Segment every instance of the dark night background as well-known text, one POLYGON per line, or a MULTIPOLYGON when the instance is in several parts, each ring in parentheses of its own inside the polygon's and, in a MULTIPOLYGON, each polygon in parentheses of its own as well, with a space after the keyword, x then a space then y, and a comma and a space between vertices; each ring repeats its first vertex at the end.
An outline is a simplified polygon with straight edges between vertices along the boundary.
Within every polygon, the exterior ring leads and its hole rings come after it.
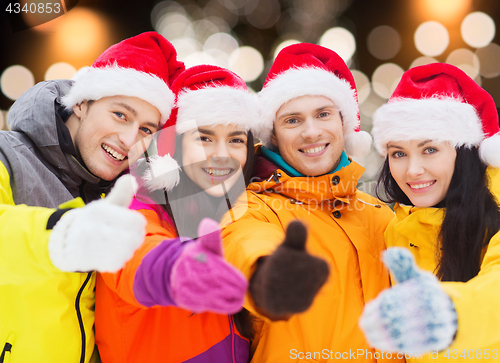
MULTIPOLYGON (((312 15, 301 20, 294 20, 297 24, 297 34, 302 35, 301 41, 316 42, 324 31, 335 26, 342 26, 355 35, 357 46, 353 59, 355 68, 360 70, 370 77, 377 66, 386 62, 396 63, 406 70, 414 59, 420 55, 414 45, 413 34, 419 24, 427 20, 441 20, 432 14, 417 14, 415 8, 421 0, 309 0, 300 2, 303 9, 323 8, 326 3, 338 11, 314 17, 319 11, 312 11, 312 15), (387 60, 379 60, 368 52, 366 41, 369 31, 380 25, 389 25, 400 33, 403 47, 394 58, 387 60), (314 24, 312 31, 308 31, 307 23, 314 24)), ((3 0, 0 19, 0 73, 9 66, 19 64, 31 70, 35 78, 35 82, 42 81, 46 69, 53 63, 66 60, 77 68, 90 64, 95 57, 108 46, 123 39, 145 31, 154 30, 151 20, 151 10, 160 1, 154 0, 128 1, 108 0, 79 0, 73 11, 82 8, 87 8, 96 11, 104 17, 109 31, 108 42, 93 52, 82 63, 63 55, 65 50, 60 47, 58 57, 52 49, 58 45, 50 44, 50 32, 41 32, 31 29, 13 33, 3 8, 7 2, 3 0)), ((279 0, 282 15, 275 25, 266 29, 259 29, 251 25, 244 16, 239 16, 236 25, 231 29, 243 45, 249 45, 260 51, 267 62, 272 58, 273 49, 280 41, 279 27, 289 20, 289 10, 295 1, 290 0, 279 0)), ((467 46, 460 36, 460 23, 463 17, 444 23, 450 34, 450 44, 444 54, 435 58, 440 61, 445 61, 447 55, 451 50, 467 46)), ((467 12, 482 11, 495 19, 499 14, 500 2, 493 0, 475 0, 471 2, 467 12)), ((483 86, 500 100, 500 80, 495 79, 483 79, 483 86)), ((195 4, 202 8, 207 4, 207 0, 190 1, 178 0, 178 4, 185 5, 195 4)), ((13 102, 1 94, 0 99, 0 109, 7 110, 13 102)), ((255 90, 259 90, 267 70, 265 69, 260 79, 250 84, 255 90)), ((498 31, 493 42, 499 44, 498 31)), ((234 0, 235 5, 242 1, 234 0)), ((439 2, 444 0, 433 0, 439 2)))

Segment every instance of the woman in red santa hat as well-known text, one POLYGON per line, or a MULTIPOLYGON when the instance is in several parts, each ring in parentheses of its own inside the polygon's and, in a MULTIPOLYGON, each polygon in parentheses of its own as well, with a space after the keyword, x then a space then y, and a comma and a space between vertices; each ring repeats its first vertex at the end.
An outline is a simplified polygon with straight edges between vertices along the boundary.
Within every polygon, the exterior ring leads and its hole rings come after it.
POLYGON ((386 202, 395 202, 396 216, 385 232, 386 245, 390 247, 384 255, 384 261, 393 272, 398 284, 384 292, 366 307, 360 322, 371 345, 383 350, 406 352, 409 362, 421 357, 420 361, 498 359, 500 352, 500 212, 500 134, 498 114, 492 97, 463 72, 452 65, 436 63, 410 69, 403 76, 390 100, 374 114, 372 133, 379 153, 386 157, 378 185, 383 186, 386 202))
MULTIPOLYGON (((122 270, 114 274, 102 274, 98 276, 96 309, 96 339, 103 362, 200 362, 243 363, 249 360, 250 320, 246 311, 240 311, 248 284, 244 276, 225 261, 223 256, 218 223, 205 217, 218 220, 228 211, 245 188, 253 169, 253 137, 249 127, 259 119, 255 97, 249 93, 243 80, 231 71, 215 66, 204 65, 190 68, 180 74, 172 86, 177 98, 176 107, 166 125, 157 135, 157 154, 148 158, 144 174, 146 192, 136 197, 130 208, 140 211, 147 219, 147 236, 144 243, 122 270)), ((237 218, 236 212, 230 215, 237 218)))

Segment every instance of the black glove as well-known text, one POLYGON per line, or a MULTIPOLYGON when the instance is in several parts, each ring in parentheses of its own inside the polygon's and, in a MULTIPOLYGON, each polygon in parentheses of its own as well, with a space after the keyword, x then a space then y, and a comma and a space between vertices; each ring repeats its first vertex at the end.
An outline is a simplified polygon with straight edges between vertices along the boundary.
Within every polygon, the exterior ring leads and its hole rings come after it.
POLYGON ((316 294, 326 281, 329 274, 329 269, 326 261, 308 254, 305 249, 305 245, 307 237, 307 231, 304 225, 298 221, 293 221, 288 226, 284 242, 279 246, 272 255, 259 258, 257 268, 250 280, 250 292, 258 311, 272 320, 286 320, 293 314, 305 311, 310 307, 316 294))

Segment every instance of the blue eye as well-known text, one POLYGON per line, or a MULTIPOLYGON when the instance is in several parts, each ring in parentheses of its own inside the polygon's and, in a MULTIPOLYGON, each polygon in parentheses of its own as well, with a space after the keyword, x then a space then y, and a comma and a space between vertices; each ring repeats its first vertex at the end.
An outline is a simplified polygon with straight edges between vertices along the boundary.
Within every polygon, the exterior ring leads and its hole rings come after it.
POLYGON ((146 127, 142 127, 139 129, 146 133, 150 135, 151 134, 153 134, 153 131, 152 131, 146 127))
POLYGON ((119 112, 114 112, 115 115, 120 118, 124 118, 125 116, 123 113, 119 112))
POLYGON ((298 119, 294 118, 289 118, 291 119, 287 119, 285 122, 289 124, 294 124, 299 122, 298 119))
POLYGON ((406 154, 404 152, 400 151, 395 151, 397 152, 392 153, 392 157, 395 158, 400 158, 405 156, 406 154))
POLYGON ((426 148, 424 151, 424 153, 428 154, 432 154, 437 152, 438 151, 437 149, 433 147, 428 147, 430 148, 426 148))
POLYGON ((322 118, 325 117, 326 117, 330 114, 327 112, 321 112, 318 116, 322 118))

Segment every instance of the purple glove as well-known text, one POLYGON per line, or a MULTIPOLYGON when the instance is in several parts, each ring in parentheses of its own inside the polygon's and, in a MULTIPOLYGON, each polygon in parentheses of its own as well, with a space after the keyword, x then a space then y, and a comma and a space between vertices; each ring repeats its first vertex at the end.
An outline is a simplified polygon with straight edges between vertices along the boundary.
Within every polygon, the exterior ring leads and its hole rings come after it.
POLYGON ((232 314, 238 312, 242 307, 244 296, 248 287, 248 283, 244 275, 229 264, 224 260, 218 223, 206 217, 199 224, 197 241, 186 246, 182 251, 173 265, 170 277, 171 296, 177 305, 194 312, 200 312, 209 311, 224 314, 232 314))

